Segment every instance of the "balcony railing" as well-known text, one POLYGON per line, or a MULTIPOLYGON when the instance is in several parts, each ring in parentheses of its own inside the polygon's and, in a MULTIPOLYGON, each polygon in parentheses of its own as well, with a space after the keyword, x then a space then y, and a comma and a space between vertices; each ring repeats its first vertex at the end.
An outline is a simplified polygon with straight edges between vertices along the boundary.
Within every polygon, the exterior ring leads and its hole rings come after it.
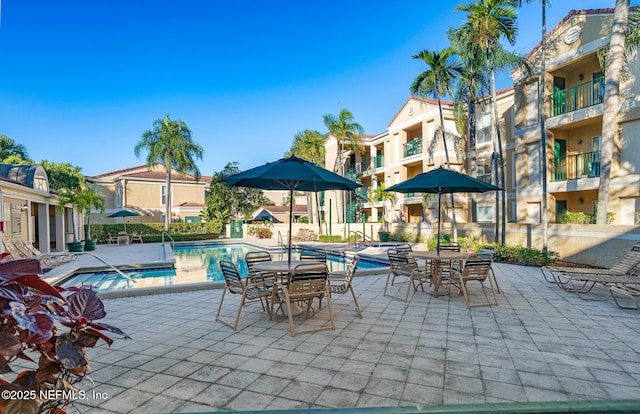
POLYGON ((559 90, 553 93, 550 97, 552 104, 552 116, 560 115, 602 103, 604 99, 605 81, 605 77, 599 77, 599 78, 580 84, 564 90, 559 90))
POLYGON ((383 160, 384 154, 377 154, 375 160, 375 168, 379 168, 383 167, 383 160))
POLYGON ((600 177, 600 151, 591 152, 559 157, 552 159, 553 181, 562 181, 586 178, 600 177))
POLYGON ((422 138, 418 138, 413 140, 407 142, 407 143, 403 144, 404 150, 404 157, 407 157, 422 153, 422 138))

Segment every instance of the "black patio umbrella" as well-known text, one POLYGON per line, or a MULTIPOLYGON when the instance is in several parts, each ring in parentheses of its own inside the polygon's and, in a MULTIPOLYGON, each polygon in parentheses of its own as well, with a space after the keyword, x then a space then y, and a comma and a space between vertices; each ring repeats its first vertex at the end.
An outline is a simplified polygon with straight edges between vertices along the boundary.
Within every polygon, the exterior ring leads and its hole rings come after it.
POLYGON ((293 156, 247 170, 222 179, 221 181, 229 185, 234 186, 257 188, 265 190, 288 190, 290 194, 288 247, 288 261, 291 262, 291 243, 293 212, 293 191, 310 191, 314 192, 328 190, 353 190, 364 185, 350 180, 305 160, 293 156))
POLYGON ((124 230, 126 233, 126 219, 123 218, 127 217, 140 216, 140 214, 136 212, 125 209, 121 209, 117 211, 107 216, 107 217, 112 218, 122 217, 124 221, 124 230))
POLYGON ((440 249, 441 213, 441 195, 451 193, 476 192, 481 193, 489 191, 503 190, 501 188, 461 173, 440 167, 425 173, 421 173, 410 179, 392 186, 384 190, 405 193, 421 192, 424 193, 433 193, 438 195, 438 229, 437 250, 438 254, 440 249))

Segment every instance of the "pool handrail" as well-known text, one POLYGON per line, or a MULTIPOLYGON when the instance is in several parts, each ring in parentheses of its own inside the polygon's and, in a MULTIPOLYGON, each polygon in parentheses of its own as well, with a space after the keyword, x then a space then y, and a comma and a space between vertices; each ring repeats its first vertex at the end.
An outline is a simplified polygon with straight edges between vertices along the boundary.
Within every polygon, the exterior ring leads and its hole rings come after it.
POLYGON ((162 243, 164 246, 165 240, 165 233, 168 239, 169 238, 171 241, 171 246, 173 247, 175 243, 174 239, 173 239, 167 231, 163 231, 162 234, 162 243))
POLYGON ((82 251, 84 252, 76 252, 72 254, 79 255, 84 255, 86 254, 92 256, 104 264, 110 267, 111 268, 120 275, 127 279, 127 287, 131 287, 129 283, 135 284, 138 282, 129 276, 124 273, 112 264, 108 262, 94 254, 90 252, 82 251))

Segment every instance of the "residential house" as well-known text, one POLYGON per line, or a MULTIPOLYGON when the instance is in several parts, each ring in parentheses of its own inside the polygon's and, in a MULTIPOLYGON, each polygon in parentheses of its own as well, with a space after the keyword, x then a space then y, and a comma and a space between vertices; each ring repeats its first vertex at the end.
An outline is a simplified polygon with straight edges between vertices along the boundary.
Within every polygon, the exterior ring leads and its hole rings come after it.
MULTIPOLYGON (((110 172, 86 178, 93 183, 96 191, 105 198, 105 213, 92 216, 92 221, 96 223, 113 223, 113 219, 105 217, 115 211, 124 208, 141 213, 140 222, 164 222, 167 198, 166 174, 163 164, 157 163, 150 169, 145 165, 110 172)), ((183 176, 176 171, 172 171, 171 183, 172 197, 172 221, 183 222, 193 222, 200 221, 199 215, 205 206, 205 192, 209 189, 210 177, 202 177, 197 182, 192 175, 183 176)))
POLYGON ((0 164, 0 229, 3 239, 18 239, 32 242, 34 246, 43 252, 62 251, 66 249, 65 243, 73 240, 73 231, 82 238, 82 216, 70 206, 64 208, 62 212, 56 209, 59 204, 56 191, 50 189, 47 173, 41 165, 0 164), (73 221, 77 225, 76 229, 70 228, 73 221), (72 214, 76 216, 72 222, 72 214))

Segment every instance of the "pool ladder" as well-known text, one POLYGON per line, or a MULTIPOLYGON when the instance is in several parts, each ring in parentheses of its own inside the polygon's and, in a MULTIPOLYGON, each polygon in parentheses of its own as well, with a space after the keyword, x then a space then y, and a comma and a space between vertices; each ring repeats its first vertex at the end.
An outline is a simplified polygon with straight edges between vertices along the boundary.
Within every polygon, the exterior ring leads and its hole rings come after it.
POLYGON ((129 276, 124 273, 112 264, 99 257, 92 253, 88 252, 84 251, 86 252, 78 252, 73 254, 80 255, 89 255, 95 258, 112 269, 127 280, 127 287, 132 287, 132 285, 137 283, 137 281, 133 279, 129 276))
POLYGON ((162 243, 164 246, 165 240, 165 234, 167 238, 171 240, 171 246, 173 247, 175 243, 174 239, 173 239, 167 231, 163 231, 162 234, 162 243))

